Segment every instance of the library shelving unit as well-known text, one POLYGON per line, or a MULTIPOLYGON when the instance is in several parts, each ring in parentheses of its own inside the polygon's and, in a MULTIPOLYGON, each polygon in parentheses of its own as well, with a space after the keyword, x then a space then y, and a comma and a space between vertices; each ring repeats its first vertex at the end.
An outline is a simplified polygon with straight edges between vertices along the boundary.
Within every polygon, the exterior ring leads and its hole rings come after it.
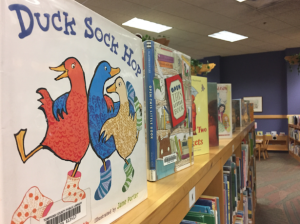
MULTIPOLYGON (((148 182, 148 198, 121 217, 112 223, 124 224, 122 223, 180 223, 181 221, 190 210, 189 201, 189 193, 195 186, 195 198, 198 199, 202 195, 219 196, 221 223, 224 224, 224 218, 223 179, 223 166, 232 154, 236 154, 236 156, 241 156, 241 143, 243 139, 248 139, 248 133, 251 132, 254 137, 254 122, 251 123, 245 127, 237 128, 233 135, 233 137, 228 139, 220 139, 219 146, 217 147, 210 147, 210 153, 194 157, 194 165, 181 171, 171 175, 156 182, 148 182)), ((255 224, 255 216, 256 198, 255 191, 252 191, 252 200, 253 204, 252 219, 252 224, 255 224)), ((241 195, 241 200, 238 205, 239 210, 243 210, 243 199, 241 195)), ((255 162, 253 157, 249 156, 249 166, 255 162)), ((251 182, 254 186, 255 180, 251 182)))
MULTIPOLYGON (((294 143, 294 145, 300 145, 300 141, 295 139, 294 138, 290 136, 290 129, 289 131, 289 143, 294 143)), ((289 154, 294 157, 294 158, 300 162, 299 152, 298 154, 297 154, 289 148, 289 154)), ((289 128, 293 128, 299 130, 300 132, 300 126, 291 124, 288 125, 289 128)))

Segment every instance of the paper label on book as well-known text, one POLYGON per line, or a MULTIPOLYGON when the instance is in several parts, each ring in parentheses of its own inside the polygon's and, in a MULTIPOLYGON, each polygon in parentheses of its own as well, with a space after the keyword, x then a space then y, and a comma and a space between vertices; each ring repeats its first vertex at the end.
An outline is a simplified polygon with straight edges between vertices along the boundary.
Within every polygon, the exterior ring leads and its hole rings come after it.
POLYGON ((163 67, 173 69, 173 63, 166 62, 162 61, 158 61, 160 66, 163 67))
POLYGON ((177 157, 176 153, 173 153, 173 154, 166 156, 163 157, 163 162, 164 166, 168 165, 172 163, 175 163, 177 161, 177 157))
POLYGON ((185 97, 183 89, 183 83, 181 78, 179 75, 175 75, 166 79, 167 90, 171 112, 172 122, 172 126, 174 127, 184 120, 186 115, 186 106, 185 97))
POLYGON ((40 219, 40 224, 70 224, 74 223, 87 215, 86 206, 86 198, 77 203, 70 205, 68 205, 61 209, 54 212, 48 214, 47 216, 40 219))

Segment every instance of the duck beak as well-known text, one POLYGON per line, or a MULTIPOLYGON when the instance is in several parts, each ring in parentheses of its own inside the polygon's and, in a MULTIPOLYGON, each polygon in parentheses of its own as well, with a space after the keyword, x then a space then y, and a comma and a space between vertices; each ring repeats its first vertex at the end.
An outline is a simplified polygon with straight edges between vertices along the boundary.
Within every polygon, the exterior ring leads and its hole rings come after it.
POLYGON ((114 82, 114 84, 109 87, 108 87, 107 91, 108 93, 112 93, 116 91, 116 85, 114 82))
POLYGON ((112 77, 120 73, 120 68, 111 68, 111 70, 110 74, 112 77))
POLYGON ((49 67, 50 69, 55 71, 62 72, 63 72, 61 75, 55 78, 56 81, 63 78, 68 77, 68 69, 67 71, 64 65, 64 64, 61 65, 57 67, 49 67))

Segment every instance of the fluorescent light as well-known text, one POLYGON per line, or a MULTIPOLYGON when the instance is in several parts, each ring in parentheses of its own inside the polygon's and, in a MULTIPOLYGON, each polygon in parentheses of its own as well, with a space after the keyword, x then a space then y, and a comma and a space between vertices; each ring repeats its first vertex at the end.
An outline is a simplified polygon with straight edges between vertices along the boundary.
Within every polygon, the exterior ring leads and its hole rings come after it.
POLYGON ((245 0, 236 0, 239 2, 243 2, 247 0, 245 0))
POLYGON ((149 31, 159 33, 170 29, 173 27, 170 27, 163 25, 148 21, 136 18, 134 18, 130 20, 122 24, 122 25, 131 27, 140 29, 149 31))
POLYGON ((248 37, 237 34, 231 32, 225 31, 220 31, 220 32, 209 35, 207 36, 212 37, 218 39, 224 40, 226 41, 233 42, 248 38, 248 37))

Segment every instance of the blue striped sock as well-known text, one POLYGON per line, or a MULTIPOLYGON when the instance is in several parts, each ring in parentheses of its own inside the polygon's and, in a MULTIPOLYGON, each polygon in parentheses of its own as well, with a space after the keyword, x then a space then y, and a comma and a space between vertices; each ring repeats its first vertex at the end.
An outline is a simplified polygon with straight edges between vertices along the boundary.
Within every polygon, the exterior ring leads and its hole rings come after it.
POLYGON ((110 160, 107 160, 106 163, 106 170, 105 172, 103 164, 100 170, 100 183, 96 191, 94 196, 95 200, 100 200, 105 197, 108 193, 111 187, 111 181, 112 177, 111 166, 110 160))

